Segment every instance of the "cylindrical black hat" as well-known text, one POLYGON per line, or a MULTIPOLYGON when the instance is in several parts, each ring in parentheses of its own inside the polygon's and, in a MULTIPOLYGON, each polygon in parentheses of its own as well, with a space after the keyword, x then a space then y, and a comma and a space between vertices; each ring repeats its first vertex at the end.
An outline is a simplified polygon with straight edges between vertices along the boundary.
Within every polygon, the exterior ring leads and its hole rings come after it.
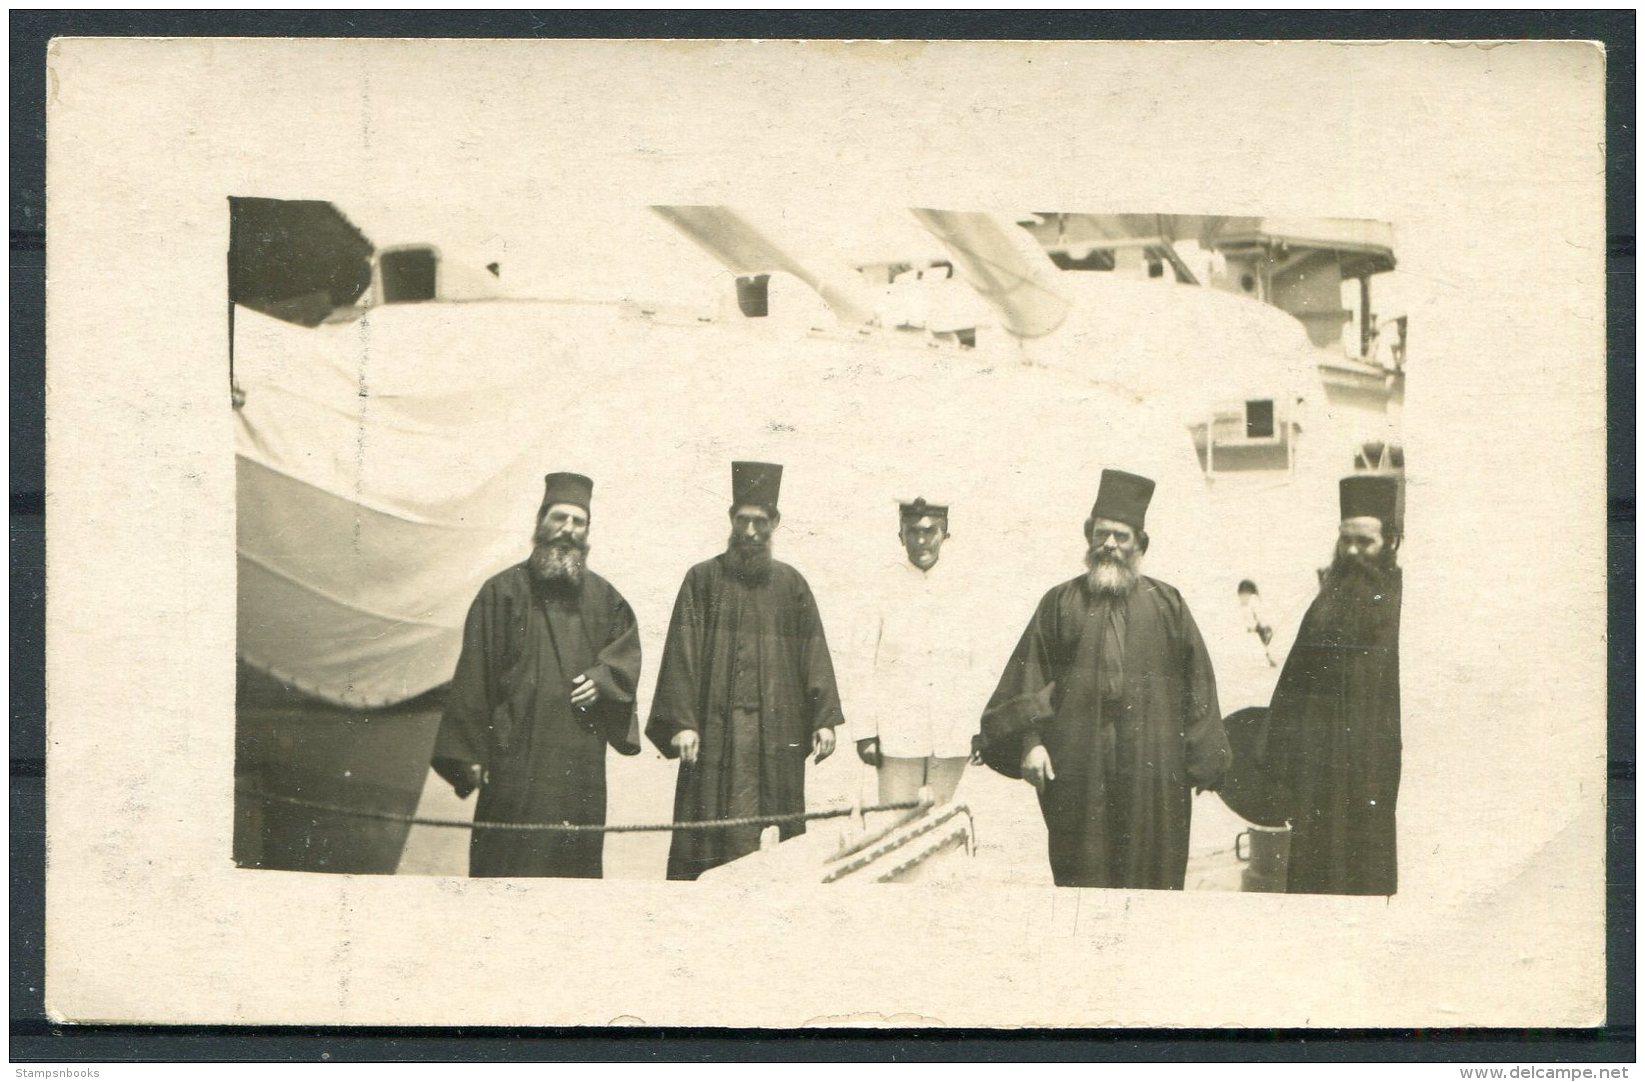
POLYGON ((738 461, 732 463, 733 506, 760 506, 773 511, 777 508, 783 469, 782 465, 760 462, 738 461))
POLYGON ((1155 488, 1155 481, 1141 476, 1114 469, 1105 469, 1101 476, 1098 495, 1090 517, 1118 521, 1140 531, 1144 528, 1145 516, 1155 488))
POLYGON ((1365 517, 1377 518, 1382 523, 1384 534, 1389 535, 1395 531, 1399 482, 1397 477, 1384 474, 1355 474, 1341 479, 1339 489, 1340 518, 1344 520, 1365 517))
POLYGON ((587 477, 576 473, 556 472, 545 476, 545 492, 539 514, 539 519, 553 504, 568 504, 581 507, 586 514, 590 512, 591 503, 592 481, 587 477))

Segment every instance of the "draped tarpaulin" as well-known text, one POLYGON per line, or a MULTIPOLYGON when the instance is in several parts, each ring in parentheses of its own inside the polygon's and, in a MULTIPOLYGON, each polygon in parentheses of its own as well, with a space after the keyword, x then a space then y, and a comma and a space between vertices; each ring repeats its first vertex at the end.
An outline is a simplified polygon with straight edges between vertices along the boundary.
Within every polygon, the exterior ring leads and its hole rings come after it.
POLYGON ((872 606, 864 571, 897 552, 895 497, 916 490, 945 494, 970 545, 995 552, 966 584, 967 593, 1005 625, 1019 622, 1045 587, 1080 567, 1083 522, 1102 466, 1123 464, 1161 482, 1151 566, 1169 580, 1194 548, 1205 489, 1187 432, 1175 419, 1074 375, 1012 365, 979 351, 931 350, 918 337, 774 334, 751 323, 672 326, 625 314, 615 306, 509 302, 374 307, 356 321, 304 329, 241 310, 236 338, 245 404, 238 412, 239 648, 244 662, 327 701, 358 707, 402 701, 451 679, 465 610, 485 578, 525 556, 545 471, 571 468, 595 478, 591 565, 624 592, 639 616, 646 657, 658 658, 673 597, 688 566, 724 548, 732 458, 786 464, 778 556, 807 575, 830 631, 872 606))

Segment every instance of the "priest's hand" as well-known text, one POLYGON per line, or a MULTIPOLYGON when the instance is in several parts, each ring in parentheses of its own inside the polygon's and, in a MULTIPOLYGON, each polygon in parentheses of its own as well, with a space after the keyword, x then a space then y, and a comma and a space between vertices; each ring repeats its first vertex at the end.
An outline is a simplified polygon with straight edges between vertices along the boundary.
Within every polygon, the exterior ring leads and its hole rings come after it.
POLYGON ((435 772, 452 787, 458 799, 464 799, 488 781, 483 765, 443 756, 436 756, 431 759, 431 765, 435 772))
POLYGON ((1021 763, 1022 777, 1035 787, 1037 791, 1043 795, 1047 783, 1054 780, 1055 776, 1050 757, 1043 745, 1036 745, 1026 752, 1021 763))
POLYGON ((584 674, 579 674, 574 678, 571 696, 572 704, 579 707, 586 707, 592 705, 598 700, 599 694, 598 686, 584 674))
POLYGON ((881 761, 881 755, 879 742, 877 738, 867 738, 856 741, 857 753, 861 761, 869 766, 878 767, 881 761))
POLYGON ((813 740, 814 763, 819 763, 826 759, 834 752, 836 745, 836 738, 833 728, 825 728, 814 731, 813 740))
POLYGON ((984 763, 983 751, 984 745, 982 734, 979 733, 972 736, 971 741, 971 750, 969 758, 970 765, 980 765, 984 763))
POLYGON ((463 772, 453 787, 456 795, 460 799, 465 799, 471 793, 481 787, 486 779, 484 769, 480 763, 466 764, 463 772))
POLYGON ((698 732, 687 729, 681 731, 674 736, 672 743, 679 753, 681 759, 687 765, 694 765, 697 761, 700 741, 698 732))

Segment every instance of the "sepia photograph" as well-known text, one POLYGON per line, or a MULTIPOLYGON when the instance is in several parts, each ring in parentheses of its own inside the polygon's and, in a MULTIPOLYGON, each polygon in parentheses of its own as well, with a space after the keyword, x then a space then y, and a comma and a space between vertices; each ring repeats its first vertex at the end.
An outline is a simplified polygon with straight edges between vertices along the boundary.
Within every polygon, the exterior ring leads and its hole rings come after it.
POLYGON ((541 225, 531 209, 342 208, 329 201, 229 196, 230 387, 236 424, 238 594, 235 860, 244 868, 388 874, 899 882, 935 877, 1086 887, 1394 894, 1401 747, 1398 667, 1403 403, 1408 325, 1393 224, 1373 220, 868 208, 833 218, 802 206, 765 215, 726 206, 559 208, 541 225))
POLYGON ((58 1021, 259 1025, 940 1028, 1597 1026, 1605 1023, 1606 655, 1604 48, 1583 42, 60 39, 48 51, 47 1014, 58 1021))

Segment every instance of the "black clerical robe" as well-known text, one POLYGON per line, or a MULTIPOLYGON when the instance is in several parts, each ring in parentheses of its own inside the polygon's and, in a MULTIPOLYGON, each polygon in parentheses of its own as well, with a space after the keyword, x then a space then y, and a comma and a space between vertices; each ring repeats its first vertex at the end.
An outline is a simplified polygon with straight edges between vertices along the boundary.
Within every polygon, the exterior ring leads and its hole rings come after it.
MULTIPOLYGON (((433 766, 464 795, 468 787, 463 775, 469 763, 482 765, 486 775, 475 809, 475 821, 604 824, 606 815, 605 750, 608 745, 629 756, 640 751, 635 695, 640 669, 640 643, 634 614, 620 594, 598 575, 585 571, 580 587, 543 583, 522 563, 497 574, 482 587, 466 619, 462 649, 433 755, 433 766), (569 702, 574 676, 585 674, 600 691, 596 703, 582 709, 569 702)), ((603 833, 529 832, 475 829, 470 839, 471 876, 548 876, 598 878, 602 875, 603 833)))
MULTIPOLYGON (((682 764, 676 781, 675 822, 804 811, 804 771, 814 732, 842 724, 842 714, 835 676, 818 609, 805 579, 791 566, 772 560, 768 578, 756 585, 737 578, 723 554, 695 566, 686 574, 673 611, 647 729, 648 738, 669 758, 679 757, 672 739, 686 728, 699 732, 699 759, 693 766, 682 764)), ((762 826, 674 832, 668 863, 668 878, 693 880, 704 871, 757 850, 762 826)), ((780 824, 783 839, 805 832, 803 822, 780 824)))
POLYGON ((1136 589, 1119 600, 1095 594, 1082 576, 1054 587, 1044 596, 1012 656, 982 719, 986 762, 1001 773, 1019 778, 1024 751, 1040 743, 1048 751, 1054 776, 1040 796, 1054 881, 1065 886, 1182 889, 1185 878, 1193 786, 1215 787, 1232 759, 1219 711, 1212 664, 1182 595, 1167 584, 1143 576, 1136 589))
POLYGON ((1398 642, 1402 590, 1402 573, 1395 567, 1377 582, 1352 582, 1334 593, 1329 587, 1310 605, 1277 683, 1269 711, 1268 771, 1278 784, 1292 823, 1287 890, 1293 893, 1391 895, 1398 889, 1395 814, 1402 758, 1398 642))

